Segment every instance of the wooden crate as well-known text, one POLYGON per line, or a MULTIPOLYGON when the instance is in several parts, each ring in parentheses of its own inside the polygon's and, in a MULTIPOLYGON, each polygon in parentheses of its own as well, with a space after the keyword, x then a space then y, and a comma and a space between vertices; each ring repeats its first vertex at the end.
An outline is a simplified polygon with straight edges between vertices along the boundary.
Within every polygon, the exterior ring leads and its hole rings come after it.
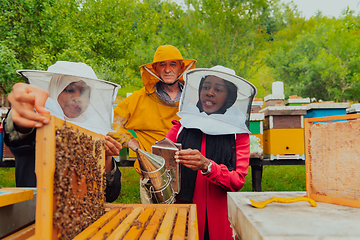
POLYGON ((360 165, 360 140, 359 136, 360 132, 360 114, 353 114, 349 115, 314 118, 309 118, 305 119, 305 147, 306 159, 305 163, 306 167, 306 188, 308 197, 317 201, 355 207, 360 207, 360 177, 359 173, 360 165))
POLYGON ((64 121, 53 116, 50 116, 50 123, 37 130, 36 137, 36 159, 35 170, 37 178, 36 226, 35 235, 36 239, 60 239, 65 236, 69 238, 75 234, 79 233, 103 215, 105 210, 103 206, 105 202, 104 191, 104 175, 105 171, 104 166, 105 163, 104 136, 90 131, 73 124, 64 121))

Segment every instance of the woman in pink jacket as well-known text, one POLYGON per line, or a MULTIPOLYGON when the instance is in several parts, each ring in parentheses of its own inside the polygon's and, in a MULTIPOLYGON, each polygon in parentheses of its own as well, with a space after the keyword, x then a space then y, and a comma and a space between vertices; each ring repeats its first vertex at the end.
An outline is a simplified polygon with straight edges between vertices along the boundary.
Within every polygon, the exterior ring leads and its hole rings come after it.
POLYGON ((249 82, 235 75, 233 70, 221 66, 217 66, 210 69, 195 69, 185 73, 185 86, 179 108, 180 122, 175 122, 166 137, 174 142, 181 143, 183 150, 177 152, 175 157, 177 162, 182 164, 181 169, 181 190, 176 198, 176 203, 194 203, 197 207, 199 234, 200 239, 232 239, 232 233, 227 212, 227 191, 238 191, 243 187, 248 170, 250 151, 249 131, 247 127, 252 100, 256 93, 256 88, 249 82))

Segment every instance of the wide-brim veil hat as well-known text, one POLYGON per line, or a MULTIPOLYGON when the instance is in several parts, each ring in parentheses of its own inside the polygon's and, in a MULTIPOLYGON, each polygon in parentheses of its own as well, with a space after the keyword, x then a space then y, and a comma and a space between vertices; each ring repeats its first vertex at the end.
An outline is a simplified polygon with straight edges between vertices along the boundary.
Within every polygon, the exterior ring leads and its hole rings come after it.
POLYGON ((200 129, 202 131, 207 134, 214 135, 229 134, 246 133, 250 133, 249 128, 249 121, 252 101, 257 92, 256 87, 251 83, 243 78, 236 75, 234 70, 221 66, 216 66, 209 69, 207 68, 199 68, 188 71, 184 73, 184 77, 185 83, 184 88, 179 105, 179 112, 176 114, 181 118, 180 121, 183 127, 200 129), (208 114, 198 108, 199 96, 200 91, 199 86, 201 81, 210 75, 215 76, 231 83, 236 92, 235 100, 232 101, 232 105, 222 114, 208 114))
POLYGON ((113 112, 113 103, 115 100, 120 85, 111 82, 98 79, 95 73, 91 67, 84 63, 78 62, 57 61, 54 65, 49 66, 48 71, 36 70, 31 70, 25 69, 16 71, 29 83, 35 85, 49 92, 50 81, 56 79, 61 81, 60 76, 70 76, 74 77, 79 81, 83 81, 92 88, 91 89, 89 109, 85 119, 80 122, 76 119, 66 118, 66 117, 59 106, 56 99, 48 99, 45 107, 50 107, 51 114, 64 119, 75 123, 83 127, 98 133, 106 134, 112 130, 113 112), (58 105, 56 110, 56 105, 58 105))
POLYGON ((160 45, 157 49, 154 55, 153 62, 145 64, 140 66, 141 76, 143 81, 143 85, 144 85, 148 93, 153 93, 155 90, 155 85, 160 79, 152 65, 155 63, 171 60, 180 60, 184 63, 184 67, 183 71, 180 75, 179 80, 183 82, 183 73, 188 70, 195 68, 196 60, 192 59, 184 59, 181 54, 179 50, 175 47, 171 45, 160 45))
POLYGON ((37 70, 31 70, 27 69, 17 70, 16 72, 23 76, 26 81, 39 87, 47 91, 50 83, 51 78, 56 75, 66 75, 84 78, 97 82, 96 87, 107 88, 112 89, 121 87, 119 85, 111 82, 98 79, 95 73, 91 67, 84 63, 80 62, 57 61, 54 65, 49 66, 47 71, 37 70))

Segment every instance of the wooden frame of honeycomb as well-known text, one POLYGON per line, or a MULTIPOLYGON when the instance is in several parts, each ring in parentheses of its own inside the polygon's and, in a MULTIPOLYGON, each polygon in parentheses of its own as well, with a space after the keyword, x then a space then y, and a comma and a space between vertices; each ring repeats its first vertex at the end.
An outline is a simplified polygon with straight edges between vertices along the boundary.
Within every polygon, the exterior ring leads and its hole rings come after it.
POLYGON ((313 118, 308 118, 304 120, 305 127, 306 181, 306 186, 307 196, 317 201, 355 207, 360 207, 360 176, 358 172, 360 168, 360 114, 349 114, 347 115, 313 118))
POLYGON ((35 235, 36 239, 71 239, 102 216, 105 210, 104 205, 105 201, 104 192, 105 185, 104 166, 105 163, 104 136, 92 132, 50 115, 50 123, 36 130, 36 161, 35 170, 37 178, 36 224, 35 235))

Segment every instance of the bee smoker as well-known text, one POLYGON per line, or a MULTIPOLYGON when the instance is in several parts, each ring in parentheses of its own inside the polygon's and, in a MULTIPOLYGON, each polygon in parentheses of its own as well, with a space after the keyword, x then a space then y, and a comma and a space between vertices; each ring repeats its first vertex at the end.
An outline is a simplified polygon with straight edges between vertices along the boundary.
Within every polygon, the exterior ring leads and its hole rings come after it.
POLYGON ((169 204, 174 203, 175 198, 175 194, 173 189, 171 185, 171 177, 169 172, 166 168, 164 158, 160 156, 150 153, 140 149, 136 149, 136 153, 139 161, 140 169, 142 173, 143 178, 142 183, 148 191, 150 197, 154 203, 162 203, 169 204))

